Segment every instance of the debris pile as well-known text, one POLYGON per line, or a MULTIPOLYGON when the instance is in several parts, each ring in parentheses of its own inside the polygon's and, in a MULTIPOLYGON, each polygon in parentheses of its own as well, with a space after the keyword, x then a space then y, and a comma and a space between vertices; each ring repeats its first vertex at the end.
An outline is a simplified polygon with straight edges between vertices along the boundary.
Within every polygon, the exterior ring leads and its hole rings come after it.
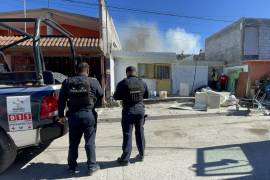
POLYGON ((239 101, 235 96, 228 92, 216 92, 210 89, 206 88, 205 88, 200 91, 202 92, 196 92, 195 97, 195 102, 194 109, 201 110, 206 109, 207 111, 208 107, 210 109, 217 109, 221 107, 226 107, 231 106, 238 105, 239 101))

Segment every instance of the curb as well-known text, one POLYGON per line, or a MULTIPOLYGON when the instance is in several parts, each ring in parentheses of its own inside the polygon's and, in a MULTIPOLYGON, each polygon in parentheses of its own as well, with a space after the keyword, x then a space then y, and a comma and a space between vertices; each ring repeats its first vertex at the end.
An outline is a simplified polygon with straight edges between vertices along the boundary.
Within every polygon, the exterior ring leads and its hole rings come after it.
POLYGON ((195 97, 169 97, 167 98, 152 98, 144 100, 144 104, 151 104, 164 103, 171 102, 175 101, 179 103, 189 102, 193 102, 195 101, 195 97))
MULTIPOLYGON (((208 117, 225 116, 230 116, 231 114, 227 112, 222 112, 218 113, 207 113, 190 114, 174 115, 170 115, 154 116, 148 116, 146 120, 161 120, 166 119, 170 120, 180 118, 195 118, 199 116, 200 117, 208 117)), ((121 121, 121 117, 117 117, 119 118, 110 118, 98 119, 98 122, 101 123, 106 123, 119 122, 121 121)))

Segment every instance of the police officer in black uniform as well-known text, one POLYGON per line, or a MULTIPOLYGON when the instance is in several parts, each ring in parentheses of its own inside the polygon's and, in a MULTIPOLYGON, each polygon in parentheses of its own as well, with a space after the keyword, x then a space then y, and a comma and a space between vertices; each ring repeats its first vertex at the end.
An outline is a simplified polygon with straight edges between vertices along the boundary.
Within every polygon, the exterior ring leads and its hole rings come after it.
POLYGON ((99 83, 96 79, 88 77, 89 75, 89 65, 86 63, 79 63, 77 71, 78 72, 77 76, 71 77, 64 81, 62 85, 60 92, 58 104, 59 122, 63 122, 65 120, 64 113, 65 108, 67 103, 69 111, 69 117, 68 121, 69 125, 69 146, 68 161, 69 171, 72 173, 77 173, 77 167, 78 149, 82 135, 84 134, 86 155, 87 155, 87 162, 89 175, 91 175, 95 172, 101 168, 96 162, 95 144, 96 128, 97 118, 95 110, 94 111, 95 104, 99 99, 103 97, 103 91, 99 83))
POLYGON ((138 161, 143 161, 144 157, 145 144, 144 131, 144 118, 145 112, 144 108, 143 99, 148 99, 148 90, 147 86, 141 79, 137 77, 136 72, 136 67, 131 66, 126 69, 127 78, 121 81, 117 86, 114 96, 114 100, 122 100, 123 109, 122 112, 122 121, 123 143, 122 148, 123 152, 121 157, 117 160, 119 164, 125 166, 129 165, 130 158, 132 147, 132 134, 133 126, 135 126, 136 143, 139 153, 136 157, 138 161))

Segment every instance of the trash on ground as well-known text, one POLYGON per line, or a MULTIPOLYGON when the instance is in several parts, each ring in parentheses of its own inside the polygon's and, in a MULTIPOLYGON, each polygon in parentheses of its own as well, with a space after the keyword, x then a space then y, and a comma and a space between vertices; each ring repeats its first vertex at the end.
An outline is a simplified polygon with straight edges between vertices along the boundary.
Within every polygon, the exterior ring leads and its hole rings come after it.
POLYGON ((184 110, 195 111, 193 110, 200 111, 207 111, 207 107, 205 106, 203 106, 199 107, 201 106, 194 107, 194 103, 192 102, 188 103, 178 103, 173 105, 168 108, 171 109, 180 110, 184 110))
POLYGON ((232 95, 228 92, 216 92, 210 89, 202 89, 201 92, 196 92, 195 97, 195 103, 194 108, 198 108, 205 107, 212 109, 217 109, 221 107, 225 107, 237 105, 239 102, 239 100, 233 95, 232 95))
POLYGON ((266 116, 270 116, 270 111, 268 110, 264 110, 263 115, 266 116))

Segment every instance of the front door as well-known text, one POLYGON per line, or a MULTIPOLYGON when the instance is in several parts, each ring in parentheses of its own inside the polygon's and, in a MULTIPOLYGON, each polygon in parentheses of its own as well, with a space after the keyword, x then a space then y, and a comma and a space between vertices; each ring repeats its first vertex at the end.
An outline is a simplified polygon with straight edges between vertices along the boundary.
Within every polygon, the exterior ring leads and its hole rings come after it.
POLYGON ((169 64, 155 64, 155 78, 157 79, 157 83, 156 88, 157 86, 157 92, 159 93, 161 91, 167 91, 168 95, 172 94, 171 93, 171 68, 169 64))

